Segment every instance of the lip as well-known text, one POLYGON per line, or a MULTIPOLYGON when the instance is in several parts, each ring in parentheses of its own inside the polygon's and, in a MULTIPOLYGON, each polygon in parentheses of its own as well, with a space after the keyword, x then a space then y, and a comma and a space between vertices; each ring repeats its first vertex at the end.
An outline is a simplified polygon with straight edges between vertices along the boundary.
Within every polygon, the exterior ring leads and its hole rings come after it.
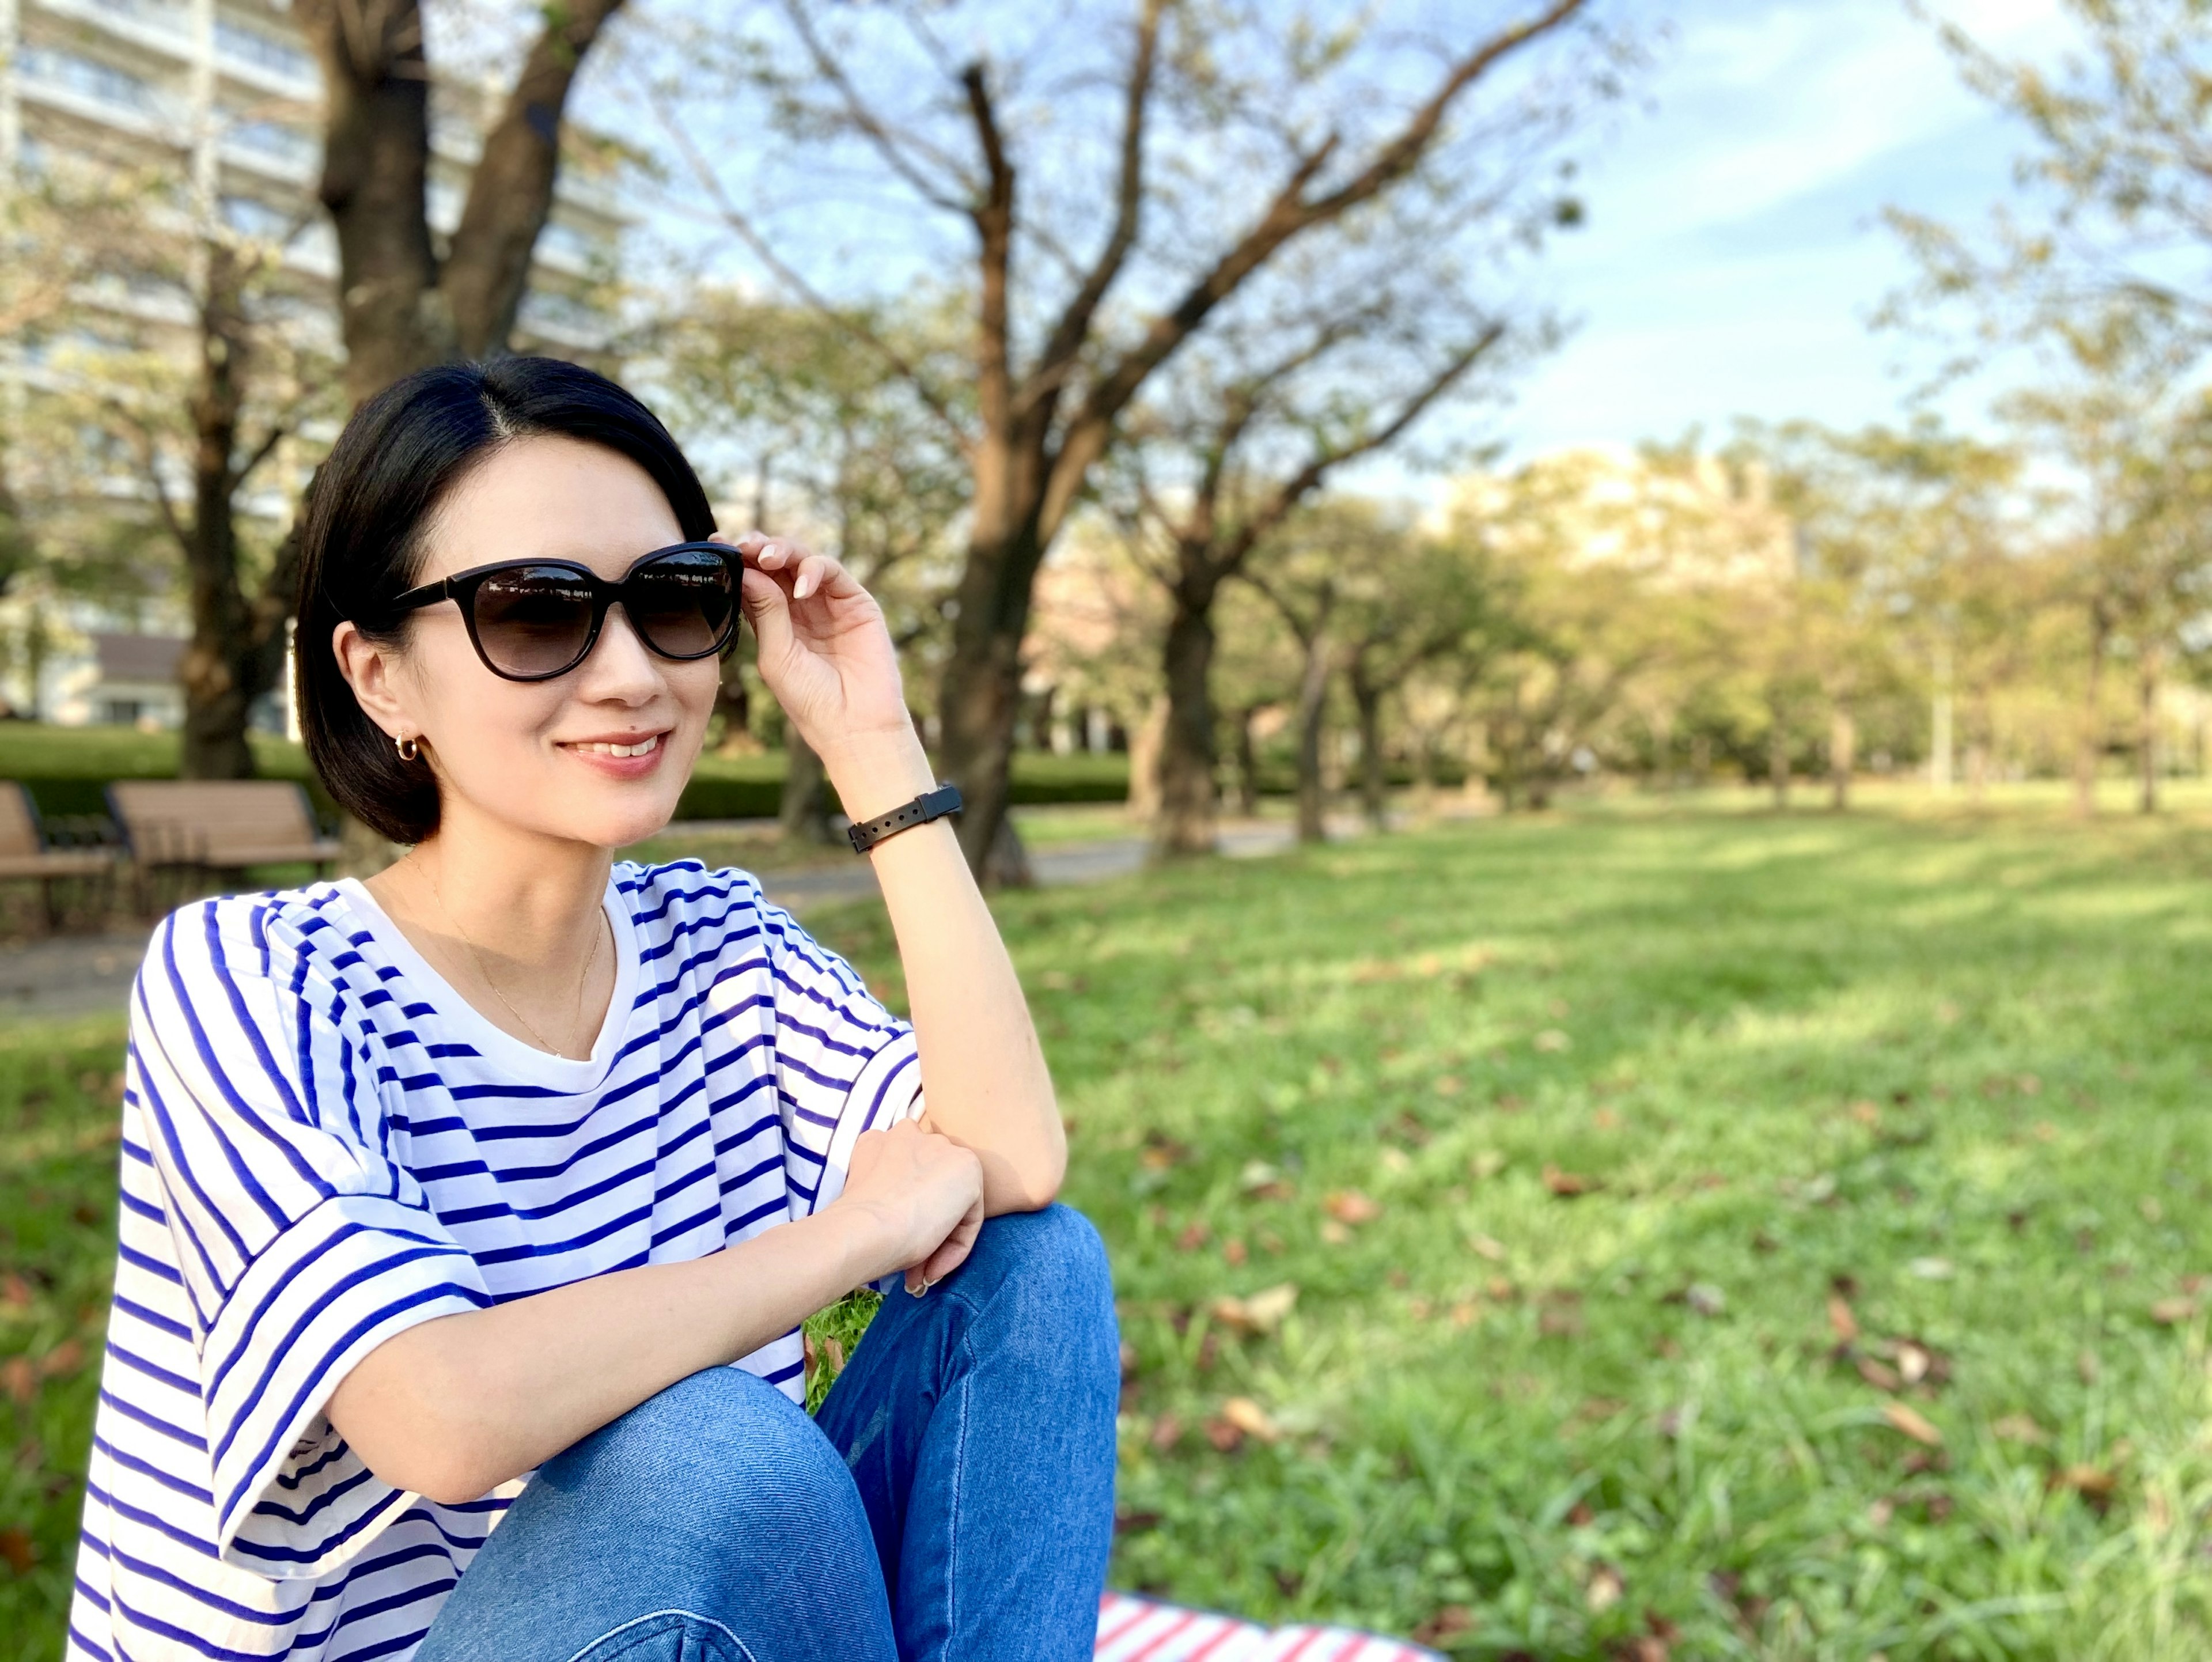
POLYGON ((618 780, 633 780, 647 776, 658 769, 667 752, 670 730, 663 729, 634 733, 602 734, 556 742, 561 750, 605 777, 618 780), (627 747, 649 744, 650 748, 635 754, 616 754, 616 747, 627 747))

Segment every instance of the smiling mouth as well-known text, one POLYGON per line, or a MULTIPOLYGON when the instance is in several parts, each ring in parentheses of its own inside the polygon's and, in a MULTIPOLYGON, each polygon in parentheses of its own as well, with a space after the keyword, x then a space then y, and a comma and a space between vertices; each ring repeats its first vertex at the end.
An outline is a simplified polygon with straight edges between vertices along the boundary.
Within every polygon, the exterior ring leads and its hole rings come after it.
POLYGON ((566 746, 577 752, 620 758, 632 758, 650 754, 659 747, 665 735, 657 734, 635 741, 626 743, 603 741, 574 742, 566 746))

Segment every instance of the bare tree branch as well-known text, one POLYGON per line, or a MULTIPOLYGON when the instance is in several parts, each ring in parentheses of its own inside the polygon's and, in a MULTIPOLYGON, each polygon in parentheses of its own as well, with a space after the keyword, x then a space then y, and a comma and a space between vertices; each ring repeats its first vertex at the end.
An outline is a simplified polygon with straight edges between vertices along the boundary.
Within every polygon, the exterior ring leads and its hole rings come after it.
POLYGON ((1066 305, 1043 349, 1024 398, 1033 400, 1048 389, 1056 393, 1087 339, 1098 307, 1134 248, 1141 226, 1145 185, 1145 139, 1148 106, 1155 78, 1158 37, 1165 6, 1164 0, 1146 0, 1138 27, 1127 86, 1114 224, 1098 257, 1066 305))
POLYGON ((902 146, 912 145, 930 161, 954 176, 963 193, 972 193, 972 182, 961 177, 957 164, 912 135, 897 135, 865 101, 842 64, 821 40, 802 0, 784 0, 782 8, 818 74, 836 91, 849 121, 866 137, 893 173, 930 204, 945 211, 966 215, 970 210, 969 203, 925 174, 902 146))
POLYGON ((964 456, 972 453, 973 439, 968 429, 915 364, 848 308, 837 307, 773 249, 773 246, 730 198, 719 176, 681 125, 672 119, 665 105, 648 93, 644 94, 664 131, 683 155, 700 186, 710 197, 720 218, 780 283, 808 308, 856 336, 908 384, 964 456))
POLYGON ((1109 442, 1113 423, 1146 379, 1231 295, 1284 245, 1316 226, 1334 222, 1374 198, 1413 170, 1434 142, 1452 105, 1471 86, 1511 53, 1567 23, 1589 0, 1553 0, 1543 13, 1495 34, 1455 63, 1428 99, 1351 180, 1323 196, 1310 199, 1305 193, 1334 155, 1339 142, 1334 136, 1300 159, 1260 218, 1194 283, 1174 307, 1155 319, 1142 338, 1101 375, 1071 421, 1054 466, 1043 522, 1055 527, 1072 505, 1085 478, 1109 442))

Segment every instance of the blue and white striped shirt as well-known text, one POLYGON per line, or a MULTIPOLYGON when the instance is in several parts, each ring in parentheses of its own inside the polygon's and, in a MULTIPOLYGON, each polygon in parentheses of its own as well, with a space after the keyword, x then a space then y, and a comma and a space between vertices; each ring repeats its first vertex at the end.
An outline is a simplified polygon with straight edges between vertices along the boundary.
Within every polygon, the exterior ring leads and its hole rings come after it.
MULTIPOLYGON (((349 880, 184 907, 156 930, 134 990, 124 1111, 119 1259, 89 1475, 70 1640, 70 1658, 133 1662, 238 1658, 404 1660, 526 1476, 468 1505, 441 1506, 382 1482, 335 1433, 321 1410, 337 1385, 370 1349, 413 1324, 647 1263, 690 1260, 814 1210, 836 1195, 856 1136, 921 1111, 915 1039, 842 960, 818 947, 744 874, 686 864, 616 868, 606 900, 618 953, 617 989, 591 1057, 558 1058, 520 1044, 475 1013, 411 947, 360 885, 349 880)), ((797 1397, 803 1390, 801 1342, 795 1330, 739 1362, 797 1397)))

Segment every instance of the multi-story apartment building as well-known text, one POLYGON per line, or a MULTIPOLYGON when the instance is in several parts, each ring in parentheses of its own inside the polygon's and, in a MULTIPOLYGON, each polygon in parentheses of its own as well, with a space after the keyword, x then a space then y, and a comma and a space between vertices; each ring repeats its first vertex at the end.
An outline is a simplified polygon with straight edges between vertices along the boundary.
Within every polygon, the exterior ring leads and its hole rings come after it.
MULTIPOLYGON (((336 241, 318 204, 319 75, 283 0, 0 0, 0 181, 59 157, 177 168, 236 231, 283 244, 286 277, 316 307, 324 307, 335 340, 336 241)), ((598 359, 611 344, 611 320, 598 302, 627 218, 610 186, 574 166, 564 169, 552 216, 538 241, 519 330, 526 344, 567 356, 598 359)), ((114 630, 119 622, 80 603, 40 624, 76 647, 40 654, 39 687, 23 686, 21 663, 0 676, 11 703, 82 720, 114 719, 114 711, 148 709, 143 698, 105 697, 92 636, 114 630)), ((482 130, 499 96, 494 89, 441 82, 433 91, 433 167, 428 209, 434 234, 457 225, 482 130)), ((35 398, 48 370, 15 343, 0 340, 0 398, 35 398)), ((249 506, 249 512, 288 513, 289 490, 279 487, 249 506)), ((112 297, 116 307, 159 306, 123 286, 112 297)), ((181 618, 140 619, 121 626, 181 629, 181 618)), ((179 315, 179 350, 192 344, 179 315)))

